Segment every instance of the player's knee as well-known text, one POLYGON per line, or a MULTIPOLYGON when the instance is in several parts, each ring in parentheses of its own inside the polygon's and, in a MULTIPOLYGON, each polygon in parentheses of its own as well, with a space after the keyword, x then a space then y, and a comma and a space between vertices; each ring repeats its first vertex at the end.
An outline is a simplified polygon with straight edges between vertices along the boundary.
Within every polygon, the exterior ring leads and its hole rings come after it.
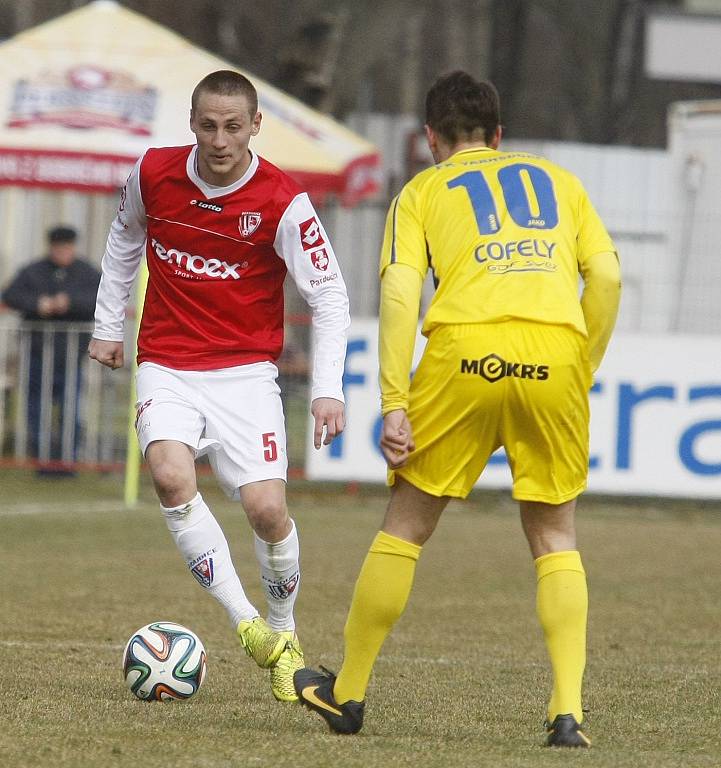
POLYGON ((558 505, 554 505, 538 502, 521 501, 520 506, 522 523, 533 557, 537 558, 550 553, 560 551, 576 549, 575 517, 575 499, 558 505))
POLYGON ((185 468, 169 460, 163 460, 154 463, 151 469, 151 473, 156 492, 162 505, 168 507, 177 506, 186 502, 193 498, 196 492, 194 478, 189 478, 185 468))
POLYGON ((245 508, 248 519, 252 527, 258 536, 265 541, 279 541, 287 535, 287 529, 290 525, 286 504, 284 499, 268 497, 266 498, 255 498, 249 503, 245 502, 245 508))

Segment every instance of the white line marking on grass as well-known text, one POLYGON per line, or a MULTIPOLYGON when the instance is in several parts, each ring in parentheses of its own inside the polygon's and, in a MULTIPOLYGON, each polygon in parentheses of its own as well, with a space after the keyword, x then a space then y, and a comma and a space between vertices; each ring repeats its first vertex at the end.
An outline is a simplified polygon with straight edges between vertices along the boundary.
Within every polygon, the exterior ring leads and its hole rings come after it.
POLYGON ((15 504, 7 506, 0 506, 0 517, 46 514, 91 514, 123 511, 123 503, 119 501, 109 502, 72 503, 64 502, 15 504))
POLYGON ((90 643, 85 640, 66 641, 49 639, 42 641, 26 641, 0 640, 0 648, 19 648, 29 650, 33 649, 58 650, 70 649, 100 651, 108 650, 112 651, 123 650, 125 646, 111 643, 90 643))

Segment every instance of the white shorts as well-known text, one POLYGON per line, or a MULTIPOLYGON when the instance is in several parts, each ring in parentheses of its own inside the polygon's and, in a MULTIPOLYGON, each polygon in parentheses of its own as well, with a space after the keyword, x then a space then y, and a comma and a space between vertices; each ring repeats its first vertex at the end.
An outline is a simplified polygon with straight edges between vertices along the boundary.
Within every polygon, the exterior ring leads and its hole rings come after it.
POLYGON ((276 366, 269 362, 263 362, 210 371, 181 371, 146 362, 139 366, 136 381, 137 398, 135 426, 143 456, 151 442, 159 440, 175 440, 186 444, 194 450, 197 457, 207 453, 214 473, 225 493, 232 499, 239 500, 239 488, 248 483, 271 479, 287 479, 286 433, 280 390, 276 381, 278 373, 276 366))

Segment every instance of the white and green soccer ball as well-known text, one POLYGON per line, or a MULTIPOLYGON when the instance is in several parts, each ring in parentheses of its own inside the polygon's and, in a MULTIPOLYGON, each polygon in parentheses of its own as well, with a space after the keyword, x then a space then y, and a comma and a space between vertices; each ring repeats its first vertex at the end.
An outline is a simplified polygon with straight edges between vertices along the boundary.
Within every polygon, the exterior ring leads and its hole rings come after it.
POLYGON ((207 655, 202 642, 194 632, 179 624, 166 621, 157 621, 139 628, 128 640, 123 655, 123 672, 126 684, 132 693, 140 699, 147 701, 182 700, 191 698, 200 688, 205 678, 207 669, 207 655))

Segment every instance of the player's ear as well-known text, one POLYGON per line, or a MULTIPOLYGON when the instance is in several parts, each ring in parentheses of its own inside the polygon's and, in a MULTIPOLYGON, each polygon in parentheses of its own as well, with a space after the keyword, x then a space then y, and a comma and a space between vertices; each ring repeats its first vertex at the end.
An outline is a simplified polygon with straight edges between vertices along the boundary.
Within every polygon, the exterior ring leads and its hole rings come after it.
POLYGON ((492 149, 497 149, 500 144, 502 136, 503 131, 503 127, 499 124, 496 128, 495 132, 491 141, 489 145, 492 149))
POLYGON ((439 145, 439 138, 435 131, 427 124, 423 126, 427 143, 427 144, 435 162, 440 162, 439 145))
POLYGON ((429 148, 432 153, 437 144, 437 138, 435 133, 429 125, 425 124, 424 129, 426 140, 429 148))
POLYGON ((251 131, 251 135, 255 136, 259 133, 262 120, 262 113, 258 110, 252 120, 251 131))

